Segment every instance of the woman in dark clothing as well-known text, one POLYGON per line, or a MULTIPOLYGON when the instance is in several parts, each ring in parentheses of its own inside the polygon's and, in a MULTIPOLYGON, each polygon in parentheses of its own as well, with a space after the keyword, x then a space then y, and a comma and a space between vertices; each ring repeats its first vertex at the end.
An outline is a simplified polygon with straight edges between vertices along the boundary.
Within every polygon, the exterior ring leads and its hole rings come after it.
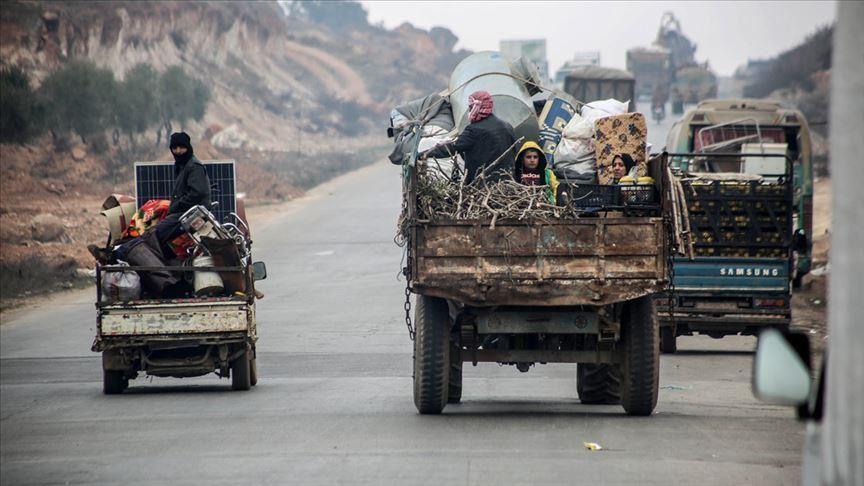
POLYGON ((467 174, 465 180, 466 184, 472 183, 479 173, 486 171, 485 180, 490 181, 498 180, 503 176, 509 176, 514 163, 514 148, 515 136, 511 126, 493 115, 493 100, 491 95, 484 91, 477 91, 469 96, 469 124, 459 136, 455 142, 437 147, 425 153, 422 157, 445 158, 457 153, 463 157, 467 174))
POLYGON ((618 183, 619 180, 630 173, 635 166, 635 162, 629 154, 622 153, 615 156, 612 163, 612 172, 614 183, 618 183))

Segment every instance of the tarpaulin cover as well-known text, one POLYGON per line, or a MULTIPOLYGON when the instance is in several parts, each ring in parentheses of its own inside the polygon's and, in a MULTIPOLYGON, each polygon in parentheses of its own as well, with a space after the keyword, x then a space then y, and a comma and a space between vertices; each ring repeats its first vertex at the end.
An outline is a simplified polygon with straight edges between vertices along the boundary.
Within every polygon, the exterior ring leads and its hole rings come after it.
POLYGON ((393 164, 400 165, 410 154, 416 140, 411 131, 414 126, 433 126, 438 127, 448 132, 454 128, 454 124, 452 111, 449 100, 437 94, 433 94, 425 97, 408 102, 395 108, 396 112, 407 120, 403 120, 399 117, 399 126, 391 119, 394 126, 394 142, 396 146, 388 158, 393 164))

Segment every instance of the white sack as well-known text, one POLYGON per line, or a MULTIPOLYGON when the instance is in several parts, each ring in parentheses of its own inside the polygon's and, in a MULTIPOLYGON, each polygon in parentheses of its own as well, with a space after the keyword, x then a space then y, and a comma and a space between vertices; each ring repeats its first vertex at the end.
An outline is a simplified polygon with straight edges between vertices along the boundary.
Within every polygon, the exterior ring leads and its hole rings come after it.
MULTIPOLYGON (((136 271, 125 271, 123 272, 104 272, 102 278, 102 299, 103 303, 111 303, 119 301, 124 302, 140 299, 141 294, 141 287, 140 278, 136 271)), ((118 262, 119 265, 128 266, 126 262, 118 262)))
POLYGON ((607 99, 605 100, 595 101, 587 104, 582 107, 581 114, 583 118, 588 119, 592 122, 597 119, 609 116, 623 114, 628 112, 629 102, 623 102, 613 99, 607 99))
POLYGON ((588 156, 593 154, 594 150, 593 133, 594 129, 594 125, 593 121, 575 115, 565 127, 562 133, 562 137, 558 145, 554 154, 555 166, 568 162, 575 162, 588 156))
MULTIPOLYGON (((423 127, 424 132, 424 136, 420 141, 418 145, 418 153, 422 153, 432 149, 438 146, 453 142, 454 138, 452 134, 439 127, 427 125, 423 127), (427 132, 432 135, 426 136, 427 132)), ((433 177, 439 179, 449 179, 453 171, 454 164, 451 157, 436 159, 427 159, 426 162, 429 168, 428 173, 433 177)), ((464 163, 458 153, 456 156, 456 162, 460 169, 464 168, 464 163)))

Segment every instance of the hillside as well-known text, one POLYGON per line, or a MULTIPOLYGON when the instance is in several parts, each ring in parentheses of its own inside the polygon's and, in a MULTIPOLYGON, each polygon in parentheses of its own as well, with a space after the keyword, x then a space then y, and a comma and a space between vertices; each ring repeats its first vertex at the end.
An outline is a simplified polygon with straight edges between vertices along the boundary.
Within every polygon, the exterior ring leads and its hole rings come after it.
MULTIPOLYGON (((200 157, 237 159, 239 183, 253 205, 287 200, 329 177, 384 157, 390 147, 383 134, 391 106, 445 87, 450 70, 468 53, 453 51, 457 38, 446 29, 420 30, 406 24, 390 31, 369 24, 359 4, 321 1, 273 3, 269 2, 68 2, 6 1, 0 11, 0 66, 22 68, 35 91, 51 73, 74 61, 89 61, 112 72, 119 82, 135 66, 144 62, 160 73, 175 65, 207 86, 211 94, 202 119, 171 127, 189 132, 200 157)), ((133 143, 107 135, 85 143, 71 133, 56 137, 44 135, 24 145, 0 143, 0 232, 3 299, 57 285, 66 286, 76 269, 93 264, 84 247, 103 234, 97 205, 111 192, 132 192, 132 161, 170 158, 154 125, 133 143), (36 241, 33 220, 40 213, 64 220, 65 236, 47 241, 36 241)))

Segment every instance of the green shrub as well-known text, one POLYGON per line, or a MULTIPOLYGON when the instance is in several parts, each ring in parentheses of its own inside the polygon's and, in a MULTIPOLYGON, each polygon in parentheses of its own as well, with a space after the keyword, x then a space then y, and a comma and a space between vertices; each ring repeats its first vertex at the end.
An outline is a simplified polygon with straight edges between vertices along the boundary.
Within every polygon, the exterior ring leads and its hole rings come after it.
POLYGON ((47 127, 53 131, 61 134, 74 131, 86 143, 87 137, 111 128, 114 124, 114 104, 117 95, 118 85, 111 71, 98 67, 91 62, 74 61, 62 67, 48 76, 41 87, 40 92, 44 101, 47 127))
POLYGON ((0 141, 7 142, 23 143, 28 141, 39 134, 43 127, 43 116, 35 94, 31 88, 27 74, 17 66, 12 66, 0 68, 0 141))

